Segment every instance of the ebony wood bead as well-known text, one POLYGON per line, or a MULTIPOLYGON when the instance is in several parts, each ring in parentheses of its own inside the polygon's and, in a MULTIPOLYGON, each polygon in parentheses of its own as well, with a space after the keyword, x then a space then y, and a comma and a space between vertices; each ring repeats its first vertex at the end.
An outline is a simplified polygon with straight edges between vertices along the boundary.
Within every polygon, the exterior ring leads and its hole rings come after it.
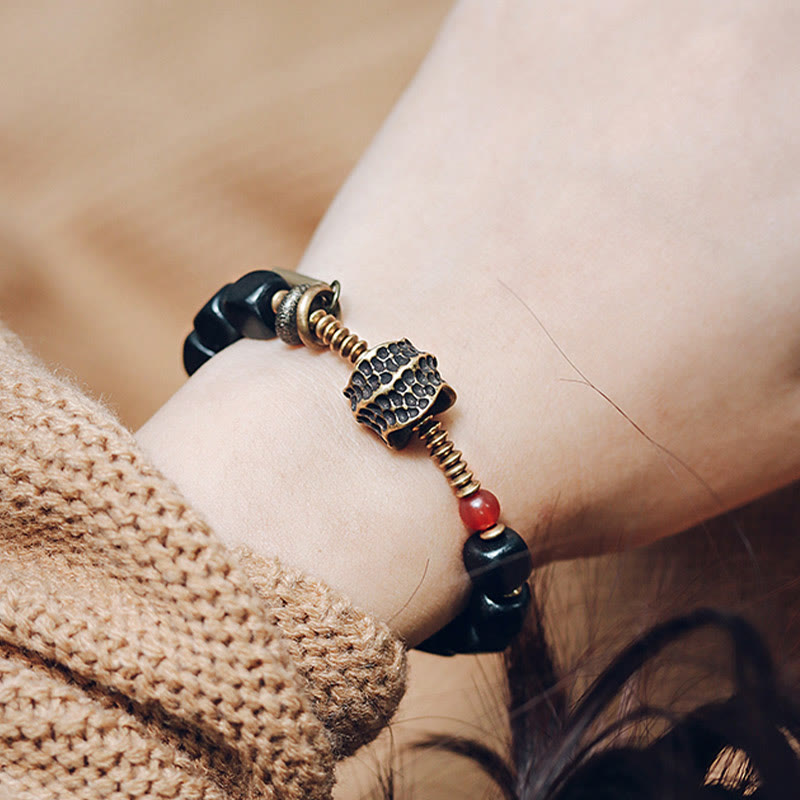
POLYGON ((476 590, 472 594, 466 608, 446 626, 416 647, 424 652, 445 656, 491 652, 500 652, 506 649, 522 629, 532 596, 528 584, 524 583, 515 595, 495 600, 476 590))
POLYGON ((415 649, 441 656, 452 656, 457 654, 482 652, 478 638, 470 617, 470 606, 444 627, 431 636, 423 642, 417 645, 415 649))
POLYGON ((469 609, 473 627, 477 640, 480 644, 480 652, 499 652, 506 649, 511 642, 522 629, 531 599, 531 591, 527 583, 523 583, 518 594, 496 600, 478 592, 473 593, 469 609))
POLYGON ((194 372, 214 355, 215 351, 204 346, 199 339, 196 331, 192 331, 186 339, 184 343, 183 352, 183 363, 187 374, 191 376, 194 372))
POLYGON ((495 599, 501 598, 525 583, 532 570, 532 562, 530 552, 524 540, 513 530, 507 527, 500 534, 484 540, 478 533, 471 535, 464 544, 463 553, 464 565, 477 590, 495 599))
POLYGON ((223 309, 228 320, 245 338, 266 339, 275 337, 275 313, 272 309, 272 298, 279 291, 289 288, 287 282, 275 272, 259 270, 248 273, 229 286, 225 294, 223 309))
POLYGON ((232 284, 227 284, 214 295, 200 310, 194 318, 194 328, 200 343, 215 353, 220 351, 242 337, 242 335, 228 317, 225 309, 226 295, 232 284))

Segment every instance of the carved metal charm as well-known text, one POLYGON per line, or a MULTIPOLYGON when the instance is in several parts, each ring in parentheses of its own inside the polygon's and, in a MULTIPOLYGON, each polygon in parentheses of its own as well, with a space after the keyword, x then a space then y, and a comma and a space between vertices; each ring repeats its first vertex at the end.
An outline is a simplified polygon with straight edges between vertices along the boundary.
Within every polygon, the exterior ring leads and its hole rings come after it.
POLYGON ((356 420, 377 433, 391 448, 400 449, 407 445, 416 426, 425 418, 445 411, 455 403, 456 393, 442 378, 437 368, 437 360, 433 355, 419 351, 406 338, 398 341, 384 343, 367 351, 357 360, 344 394, 349 400, 356 420))

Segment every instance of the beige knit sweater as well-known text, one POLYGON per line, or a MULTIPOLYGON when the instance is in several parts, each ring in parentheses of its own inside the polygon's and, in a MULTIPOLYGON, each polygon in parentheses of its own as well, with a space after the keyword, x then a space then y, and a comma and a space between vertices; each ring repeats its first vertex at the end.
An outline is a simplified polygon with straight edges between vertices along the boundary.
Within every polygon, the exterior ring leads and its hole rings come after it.
POLYGON ((334 762, 374 737, 392 714, 404 690, 405 656, 401 643, 386 628, 355 609, 323 585, 247 553, 230 553, 176 491, 145 459, 132 438, 109 411, 36 363, 13 336, 0 328, 0 798, 104 798, 326 798, 331 792, 334 762))

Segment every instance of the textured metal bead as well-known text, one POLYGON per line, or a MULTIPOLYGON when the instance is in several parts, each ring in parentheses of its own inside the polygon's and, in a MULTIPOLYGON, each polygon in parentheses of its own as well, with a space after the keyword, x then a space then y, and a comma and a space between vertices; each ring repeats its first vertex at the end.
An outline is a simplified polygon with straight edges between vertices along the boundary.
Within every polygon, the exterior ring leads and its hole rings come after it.
POLYGON ((302 284, 291 288, 281 302, 275 316, 275 332, 282 341, 290 345, 298 345, 302 344, 297 328, 297 306, 304 292, 309 288, 310 284, 302 284))
POLYGON ((419 351, 406 339, 381 344, 367 351, 358 359, 344 393, 358 422, 373 430, 392 448, 399 449, 408 444, 415 426, 426 417, 440 413, 451 407, 456 399, 456 393, 442 378, 438 370, 436 358, 430 354, 419 351))
POLYGON ((507 527, 499 535, 486 539, 477 533, 469 537, 463 546, 463 558, 465 567, 476 588, 492 598, 500 599, 512 592, 526 582, 532 570, 532 562, 531 555, 526 543, 518 533, 507 527))

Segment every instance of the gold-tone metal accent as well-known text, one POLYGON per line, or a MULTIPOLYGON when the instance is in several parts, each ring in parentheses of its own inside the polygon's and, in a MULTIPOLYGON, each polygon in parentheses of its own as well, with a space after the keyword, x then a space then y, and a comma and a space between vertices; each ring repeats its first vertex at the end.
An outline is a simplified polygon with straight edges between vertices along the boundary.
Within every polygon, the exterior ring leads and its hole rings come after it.
MULTIPOLYGON (((329 284, 293 271, 274 269, 289 285, 291 289, 277 292, 272 298, 272 308, 276 315, 288 309, 281 307, 285 300, 298 296, 298 287, 306 287, 292 309, 292 321, 296 326, 296 338, 310 348, 328 348, 356 365, 345 393, 353 392, 351 385, 362 357, 367 358, 380 348, 411 345, 406 341, 387 343, 371 350, 367 342, 345 327, 338 318, 340 287, 338 280, 329 284)), ((468 497, 480 489, 480 482, 475 479, 460 451, 456 450, 441 422, 434 417, 451 406, 456 400, 455 391, 440 379, 434 357, 418 351, 411 346, 410 358, 398 368, 399 372, 420 367, 435 371, 434 379, 437 383, 437 394, 419 422, 392 426, 392 431, 383 430, 384 424, 369 417, 362 419, 358 416, 368 412, 354 395, 350 399, 359 420, 373 428, 391 447, 403 447, 407 442, 411 431, 415 431, 424 442, 432 458, 437 461, 456 496, 460 498, 468 497)), ((482 538, 491 538, 500 534, 506 528, 499 524, 481 534, 482 538)), ((387 411, 395 415, 393 402, 387 411)), ((390 378, 390 390, 394 385, 394 379, 390 378)), ((288 341, 288 330, 282 338, 288 341)), ((372 375, 371 370, 363 374, 372 375)), ((366 400, 373 400, 371 394, 366 400)))
POLYGON ((333 280, 330 285, 333 295, 331 302, 324 309, 335 316, 338 316, 340 310, 339 303, 341 288, 341 283, 337 280, 333 280))
MULTIPOLYGON (((341 287, 338 281, 333 281, 332 285, 310 278, 311 283, 294 283, 289 289, 277 291, 270 302, 275 315, 275 329, 278 336, 286 343, 292 345, 302 344, 311 348, 323 348, 327 345, 317 338, 309 318, 316 310, 334 317, 339 313, 338 301, 341 287)), ((285 278, 290 275, 295 279, 298 274, 281 271, 281 276, 285 278)))
POLYGON ((461 498, 470 496, 480 489, 480 482, 475 479, 460 451, 456 450, 446 431, 439 420, 430 417, 423 420, 416 426, 415 430, 426 446, 431 457, 436 460, 443 470, 452 489, 457 497, 461 498))
POLYGON ((309 287, 298 301, 296 314, 297 330, 300 339, 304 345, 310 348, 324 349, 327 345, 317 338, 310 322, 310 317, 315 310, 326 311, 334 299, 334 291, 328 284, 320 283, 309 287))
POLYGON ((479 537, 484 540, 489 540, 495 538, 501 534, 506 530, 506 526, 502 523, 498 523, 490 528, 484 531, 480 532, 479 537))
POLYGON ((271 301, 271 307, 273 312, 276 314, 281 303, 288 293, 288 290, 280 290, 274 294, 271 301))
MULTIPOLYGON (((419 350, 407 339, 382 343, 366 351, 358 358, 344 391, 357 422, 372 430, 392 449, 403 449, 412 439, 415 426, 427 417, 434 416, 450 408, 456 400, 456 393, 444 380, 439 372, 436 358, 431 354, 419 350)), ((337 334, 330 341, 335 342, 337 334)))
POLYGON ((317 347, 329 347, 334 352, 354 363, 369 347, 366 341, 360 339, 356 334, 352 333, 332 314, 327 312, 323 309, 317 309, 308 316, 309 331, 313 336, 317 347))
POLYGON ((294 346, 302 344, 298 331, 297 309, 302 298, 311 287, 305 283, 290 288, 279 305, 275 317, 275 333, 285 343, 294 346))
POLYGON ((504 596, 504 597, 509 598, 517 597, 522 593, 524 584, 523 584, 504 596))

